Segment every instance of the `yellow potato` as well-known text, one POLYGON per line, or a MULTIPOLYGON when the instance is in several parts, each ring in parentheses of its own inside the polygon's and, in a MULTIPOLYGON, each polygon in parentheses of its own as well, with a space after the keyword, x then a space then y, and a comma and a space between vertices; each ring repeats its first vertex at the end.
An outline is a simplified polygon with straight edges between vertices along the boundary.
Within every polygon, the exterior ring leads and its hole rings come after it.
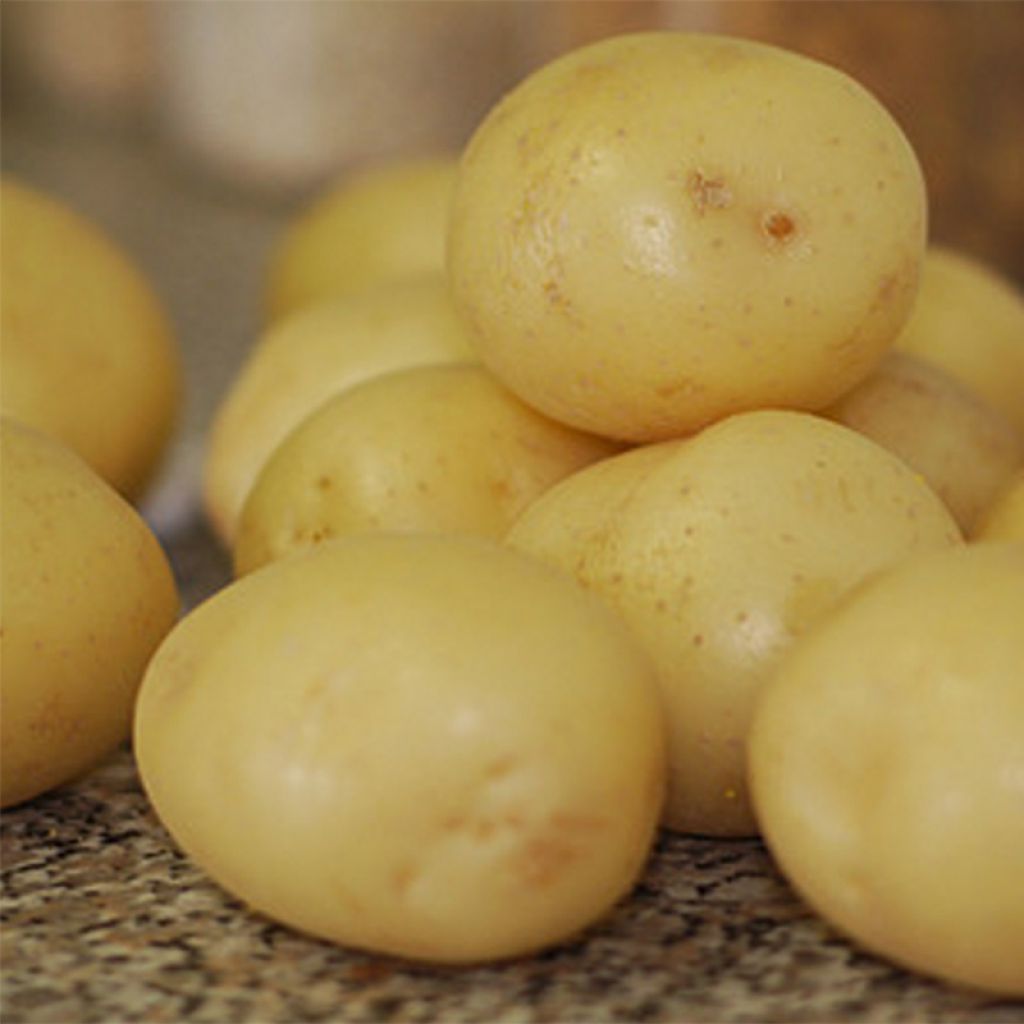
POLYGON ((941 368, 905 352, 890 351, 871 375, 824 412, 828 417, 859 431, 904 459, 908 465, 920 473, 949 507, 962 530, 969 533, 979 516, 1024 461, 1024 438, 1004 416, 941 368))
POLYGON ((1024 471, 1019 471, 1008 483, 981 515, 970 537, 972 541, 1024 541, 1024 471))
POLYGON ((1014 424, 1024 437, 1024 295, 995 269, 964 254, 941 246, 928 249, 923 265, 919 295, 912 313, 895 346, 932 362, 963 382, 1014 424))
POLYGON ((159 543, 136 511, 69 448, 29 427, 5 417, 0 422, 0 450, 3 468, 0 519, 0 589, 3 595, 1 642, 3 672, 0 687, 0 804, 5 807, 29 799, 87 772, 128 738, 135 695, 149 656, 174 623, 179 602, 171 570, 159 543))
POLYGON ((478 961, 524 954, 569 937, 604 914, 634 884, 653 840, 664 788, 664 724, 650 665, 620 622, 563 575, 480 538, 368 535, 340 540, 272 565, 227 587, 183 620, 158 652, 146 676, 137 706, 135 744, 141 776, 154 807, 175 839, 215 880, 257 910, 293 927, 347 945, 429 961, 478 961))
POLYGON ((757 692, 785 649, 860 580, 918 550, 963 543, 956 525, 942 501, 902 461, 856 432, 811 414, 788 411, 738 413, 689 438, 636 449, 566 478, 529 506, 506 535, 507 544, 563 568, 607 600, 629 624, 655 662, 670 721, 670 777, 664 824, 675 830, 716 835, 748 835, 757 832, 746 784, 744 743, 757 692))
POLYGON ((203 494, 207 516, 224 545, 230 545, 244 500, 269 455, 293 428, 330 396, 368 378, 394 369, 429 363, 475 361, 464 328, 453 309, 441 273, 374 285, 354 294, 309 307, 281 320, 266 331, 235 379, 214 416, 204 464, 203 494))
POLYGON ((253 487, 240 517, 234 551, 236 572, 242 574, 289 553, 346 533, 383 530, 409 532, 465 532, 499 538, 522 509, 552 484, 580 468, 619 450, 616 444, 547 419, 503 389, 479 365, 419 367, 380 376, 329 400, 290 434, 275 451, 253 487))
POLYGON ((155 472, 172 435, 180 405, 181 373, 177 349, 167 314, 148 281, 112 239, 62 203, 13 179, 4 178, 0 184, 0 292, 0 369, 0 410, 68 444, 114 487, 131 500, 138 499, 155 472))
POLYGON ((767 406, 819 409, 867 375, 905 322, 915 294, 926 229, 925 191, 916 157, 890 114, 842 72, 795 54, 754 42, 705 34, 657 32, 620 36, 578 49, 541 68, 509 93, 479 126, 462 156, 452 209, 447 260, 456 304, 468 321, 483 362, 511 389, 549 415, 582 429, 639 442, 679 436, 732 412, 767 406))
POLYGON ((867 948, 924 973, 1009 995, 1024 996, 1024 887, 1020 873, 1024 864, 1024 629, 1024 545, 983 544, 913 559, 870 581, 796 645, 761 695, 750 738, 750 776, 757 812, 771 850, 796 888, 829 922, 867 948))
POLYGON ((267 309, 270 320, 301 307, 387 279, 443 270, 446 221, 456 168, 455 157, 435 156, 395 160, 369 166, 342 179, 323 195, 290 226, 276 248, 267 273, 267 309))

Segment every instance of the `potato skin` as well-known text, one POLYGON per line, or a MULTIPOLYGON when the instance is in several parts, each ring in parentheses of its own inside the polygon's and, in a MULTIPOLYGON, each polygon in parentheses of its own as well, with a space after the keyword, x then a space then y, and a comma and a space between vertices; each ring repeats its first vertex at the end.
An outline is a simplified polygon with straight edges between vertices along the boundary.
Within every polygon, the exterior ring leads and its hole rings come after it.
POLYGON ((923 178, 913 152, 895 121, 863 88, 835 69, 764 44, 703 34, 660 32, 620 36, 578 49, 530 75, 492 110, 468 143, 460 164, 449 233, 448 264, 455 301, 472 329, 482 360, 508 387, 543 411, 579 428, 632 441, 658 440, 682 435, 732 412, 767 406, 820 409, 866 375, 902 327, 913 302, 925 240, 926 212, 923 178))
POLYGON ((138 500, 157 471, 177 423, 181 403, 182 371, 172 325, 154 288, 122 250, 97 227, 59 201, 12 178, 4 177, 0 186, 0 260, 2 360, 0 404, 3 414, 23 421, 69 445, 128 500, 138 500))
POLYGON ((264 332, 219 405, 212 424, 203 467, 203 498, 206 515, 220 541, 230 548, 242 506, 263 465, 285 436, 330 396, 385 372, 414 365, 477 361, 466 332, 451 303, 442 274, 432 273, 376 284, 342 297, 316 304, 281 319, 264 332))
POLYGON ((456 173, 456 159, 452 156, 438 156, 396 160, 364 167, 329 188, 288 227, 273 253, 267 270, 266 291, 267 321, 272 322, 295 310, 387 280, 441 271, 444 266, 444 243, 449 204, 456 173))
POLYGON ((763 691, 751 730, 749 768, 756 808, 769 846, 791 883, 826 920, 868 949, 924 973, 1009 996, 1024 996, 1024 888, 1021 884, 1024 838, 1020 780, 1024 777, 1024 630, 1024 545, 990 543, 914 557, 869 581, 793 647, 763 691))
POLYGON ((924 478, 948 506, 965 534, 971 533, 979 517, 1024 462, 1024 437, 1001 413, 940 367, 903 351, 890 351, 875 370, 862 382, 824 411, 824 415, 864 434, 903 459, 924 478))
POLYGON ((598 919, 632 886, 648 856, 664 790, 664 723, 650 665, 620 622, 562 575, 491 542, 469 537, 367 535, 345 538, 273 564, 230 585, 184 619, 151 662, 137 705, 135 743, 142 780, 157 812, 178 842, 213 878, 257 910, 298 929, 350 946, 435 962, 471 962, 522 955, 568 937, 598 919))
POLYGON ((656 664, 669 718, 669 788, 664 823, 677 831, 717 835, 753 835, 757 830, 746 785, 744 743, 758 690, 791 643, 865 577, 919 550, 963 544, 960 532, 942 501, 899 459, 854 431, 809 413, 764 411, 733 415, 689 438, 638 448, 570 476, 543 495, 518 518, 505 542, 566 570, 605 599, 624 617, 656 664))
POLYGON ((934 245, 928 249, 922 267, 921 286, 911 315, 895 342, 897 348, 937 365, 962 382, 1011 422, 1024 439, 1024 306, 1024 295, 995 268, 954 249, 934 245))
POLYGON ((421 366, 376 377, 329 400, 301 424, 279 445, 256 481, 240 515, 234 550, 235 571, 239 576, 273 560, 336 536, 365 531, 456 532, 499 538, 525 506, 564 476, 620 450, 617 444, 552 421, 513 396, 479 365, 421 366))
POLYGON ((1014 476, 986 508, 979 518, 970 536, 971 541, 1013 541, 1024 542, 1024 470, 1020 470, 1014 476))
POLYGON ((69 449, 35 430, 4 417, 0 422, 2 453, 2 629, 0 633, 3 673, 0 689, 0 803, 5 807, 22 802, 85 773, 128 738, 134 699, 147 661, 178 615, 178 596, 171 570, 159 543, 136 511, 69 449))

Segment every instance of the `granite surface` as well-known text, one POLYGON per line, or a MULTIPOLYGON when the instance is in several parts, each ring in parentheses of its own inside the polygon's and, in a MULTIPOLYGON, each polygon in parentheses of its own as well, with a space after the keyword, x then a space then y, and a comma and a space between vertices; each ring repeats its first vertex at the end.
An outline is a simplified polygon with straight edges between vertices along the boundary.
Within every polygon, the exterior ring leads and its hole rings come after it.
MULTIPOLYGON (((663 835, 637 888, 611 915, 575 941, 528 959, 478 968, 434 969, 350 951, 299 935, 252 913, 209 881, 177 851, 146 804, 128 749, 90 776, 2 815, 2 964, 0 1016, 4 1023, 162 1022, 441 1021, 515 1022, 610 1021, 962 1022, 969 1024, 1024 1023, 1024 1005, 949 987, 909 973, 854 948, 800 904, 757 841, 720 842, 663 835)), ((228 580, 228 565, 197 518, 197 465, 209 416, 257 331, 261 262, 288 212, 220 193, 181 173, 155 143, 21 121, 4 113, 3 166, 63 196, 100 221, 133 252, 166 297, 181 334, 189 398, 180 435, 163 482, 146 510, 170 553, 188 608, 228 580)))

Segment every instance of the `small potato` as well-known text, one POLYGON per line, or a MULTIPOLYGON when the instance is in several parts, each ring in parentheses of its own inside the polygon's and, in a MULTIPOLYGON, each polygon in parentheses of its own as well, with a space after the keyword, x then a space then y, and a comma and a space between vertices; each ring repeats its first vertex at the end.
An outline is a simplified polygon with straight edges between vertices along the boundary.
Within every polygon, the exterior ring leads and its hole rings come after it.
POLYGON ((972 541, 1024 541, 1024 471, 1019 471, 983 512, 970 537, 972 541))
POLYGON ((866 947, 915 970, 1009 996, 1024 997, 1024 791, 1024 545, 986 544, 915 557, 868 582, 796 644, 762 692, 750 734, 750 777, 757 813, 770 848, 793 885, 826 920, 866 947))
POLYGON ((995 269, 954 250, 942 247, 930 247, 923 262, 920 291, 910 318, 895 342, 897 347, 940 366, 971 389, 1013 423, 1024 438, 1024 298, 1016 287, 995 269))
POLYGON ((901 457, 928 482, 949 507, 964 533, 971 531, 978 517, 1024 461, 1024 437, 995 409, 942 369, 905 352, 891 351, 869 377, 826 410, 823 414, 860 432, 901 457))
POLYGON ((3 669, 0 687, 0 804, 5 807, 24 801, 88 772, 129 736, 133 702, 148 659, 177 617, 178 597, 170 567, 158 542, 138 513, 69 448, 29 427, 5 417, 0 421, 0 451, 2 455, 2 508, 0 512, 0 589, 3 595, 0 647, 3 669))
POLYGON ((364 380, 394 369, 423 364, 475 361, 465 330, 451 304, 442 274, 437 273, 371 286, 357 293, 309 307, 281 320, 264 334, 239 373, 217 411, 211 429, 204 467, 203 492, 207 516, 221 542, 230 547, 243 503, 266 460, 287 434, 330 396, 364 380))
POLYGON ((664 788, 664 723, 651 667, 620 621, 563 575, 480 537, 365 535, 338 540, 267 567, 229 586, 185 618, 157 653, 143 683, 137 707, 135 744, 142 781, 160 818, 184 850, 219 883, 257 910, 285 924, 343 944, 427 961, 466 962, 518 956, 567 938, 601 917, 635 883, 655 834, 664 788))
POLYGON ((577 49, 531 74, 492 109, 472 137, 460 161, 449 231, 448 264, 455 301, 470 327, 482 361, 510 389, 548 415, 584 430, 640 442, 678 437, 733 412, 769 406, 819 410, 863 378, 888 348, 910 312, 925 244, 926 204, 920 165, 897 123, 869 93, 840 71, 791 52, 747 40, 667 31, 622 35, 577 49))
POLYGON ((567 477, 529 506, 506 535, 507 544, 567 570, 621 614, 654 660, 668 713, 670 781, 664 822, 677 831, 719 835, 751 835, 757 831, 747 792, 744 744, 757 692, 787 647, 862 579, 918 550, 962 544, 960 532, 942 501, 901 460, 856 432, 814 415, 786 410, 737 414, 685 439, 635 449, 567 477))
POLYGON ((166 312, 151 286, 127 255, 101 230, 57 200, 6 176, 0 184, 0 289, 3 299, 0 309, 0 410, 71 446, 102 477, 130 500, 138 500, 157 470, 177 422, 181 396, 181 370, 178 350, 166 312))
POLYGON ((291 552, 346 533, 384 530, 410 532, 466 532, 499 538, 522 509, 555 482, 586 465, 617 452, 620 446, 549 420, 508 393, 481 366, 425 366, 380 376, 329 400, 279 446, 256 481, 240 518, 234 553, 236 571, 240 575, 291 552))
POLYGON ((449 205, 456 172, 456 159, 448 155, 393 160, 371 166, 342 179, 323 195, 289 227, 272 256, 266 282, 268 319, 272 321, 294 310, 386 280, 444 269, 444 242, 449 205))

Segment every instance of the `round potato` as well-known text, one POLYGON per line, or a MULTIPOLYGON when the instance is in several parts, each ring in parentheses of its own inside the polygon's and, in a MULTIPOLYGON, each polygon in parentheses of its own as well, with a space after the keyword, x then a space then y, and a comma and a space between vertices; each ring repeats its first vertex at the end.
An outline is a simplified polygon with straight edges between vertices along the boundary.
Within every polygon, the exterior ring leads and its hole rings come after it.
POLYGON ((965 384, 1012 422, 1024 437, 1024 306, 1024 298, 1010 281, 993 268, 948 247, 930 247, 924 260, 919 294, 911 316, 896 341, 896 347, 915 354, 939 366, 965 384))
POLYGON ((976 521, 1024 461, 1024 438, 1002 414, 941 368, 903 351, 890 351, 869 377, 824 411, 825 415, 858 431, 897 454, 923 477, 947 504, 964 533, 971 531, 976 521))
POLYGON ((1024 541, 1024 471, 1019 471, 1007 484, 980 516, 970 537, 974 541, 1024 541))
POLYGON ((155 808, 174 838, 216 881, 260 911, 295 928, 348 945, 432 962, 480 961, 525 954, 568 937, 602 916, 632 885, 643 867, 656 829, 664 785, 664 723, 650 665, 622 624, 597 601, 559 573, 482 538, 366 535, 346 538, 274 564, 229 586, 184 619, 153 659, 138 700, 135 737, 140 774, 155 808))
POLYGON ((867 583, 795 645, 759 699, 750 739, 750 778, 758 816, 770 848, 793 885, 829 922, 870 949, 919 971, 1009 995, 1024 996, 1024 885, 1024 813, 1021 784, 1024 774, 1024 545, 983 544, 912 559, 867 583))
POLYGON ((177 347, 167 315, 152 287, 127 256, 104 232, 57 200, 6 176, 0 184, 0 287, 4 296, 0 309, 0 410, 7 415, 29 424, 70 446, 116 489, 131 500, 140 498, 164 455, 176 424, 181 398, 181 371, 177 347))
POLYGON ((901 460, 856 432, 811 414, 788 411, 738 413, 688 438, 633 450, 566 478, 528 507, 507 534, 507 543, 564 569, 599 594, 626 620, 655 662, 668 713, 670 732, 670 777, 664 824, 677 831, 736 836, 756 833, 746 782, 744 743, 757 692, 785 649, 859 581, 917 550, 963 543, 946 505, 901 460))
POLYGON ((449 299, 443 275, 438 273, 370 286, 360 292, 303 309, 269 328, 247 359, 217 411, 210 432, 203 473, 203 494, 207 516, 221 542, 230 547, 243 503, 266 460, 288 433, 332 394, 387 371, 420 364, 476 361, 464 328, 449 299))
POLYGON ((388 279, 443 270, 446 224, 457 163, 453 156, 441 156, 404 158, 369 166, 342 179, 310 206, 287 230, 272 256, 266 283, 268 317, 273 320, 296 309, 388 279))
POLYGON ((129 736, 133 703, 147 661, 176 618, 179 600, 170 568, 159 543, 136 511, 69 448, 29 427, 5 417, 0 422, 2 486, 0 586, 3 596, 0 648, 3 666, 0 700, 0 804, 5 807, 24 801, 88 772, 129 736))
POLYGON ((865 376, 891 344, 913 303, 925 240, 926 204, 920 167, 900 128, 872 96, 841 72, 801 56, 751 41, 700 34, 657 32, 619 36, 575 50, 533 73, 498 104, 473 134, 460 163, 449 234, 448 263, 455 301, 469 324, 483 362, 513 391, 551 416, 582 429, 628 440, 649 441, 679 436, 732 412, 768 406, 819 410, 865 376))
POLYGON ((616 444, 551 421, 507 392, 481 366, 424 366, 379 376, 332 398, 291 433, 276 450, 255 483, 240 517, 234 551, 236 572, 240 575, 289 553, 346 533, 384 530, 408 532, 465 532, 500 538, 521 510, 552 484, 580 468, 619 450, 616 444))

